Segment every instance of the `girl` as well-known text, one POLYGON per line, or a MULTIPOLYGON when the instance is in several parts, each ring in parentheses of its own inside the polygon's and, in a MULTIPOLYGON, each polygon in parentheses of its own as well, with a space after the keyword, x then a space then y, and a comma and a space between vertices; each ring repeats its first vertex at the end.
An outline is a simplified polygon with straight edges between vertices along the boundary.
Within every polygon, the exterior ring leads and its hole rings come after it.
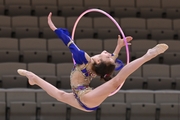
MULTIPOLYGON (((67 93, 64 91, 58 89, 42 79, 33 73, 29 71, 21 69, 18 69, 18 73, 23 76, 25 76, 28 78, 30 85, 38 85, 50 95, 59 101, 63 102, 83 111, 90 112, 97 109, 100 104, 114 91, 121 85, 123 84, 128 76, 136 70, 142 65, 146 62, 150 60, 160 54, 165 52, 168 48, 169 47, 165 44, 159 44, 157 45, 153 48, 148 50, 146 54, 139 58, 131 62, 122 68, 116 76, 112 78, 110 76, 112 72, 113 72, 115 68, 115 64, 117 56, 121 49, 125 44, 123 39, 120 39, 120 36, 118 36, 118 40, 117 45, 113 54, 109 53, 106 51, 104 51, 100 54, 91 57, 86 53, 78 48, 73 41, 72 41, 68 31, 65 29, 60 28, 56 28, 51 19, 52 13, 50 13, 48 17, 48 22, 49 26, 58 36, 70 50, 72 53, 75 63, 76 63, 72 70, 71 74, 70 75, 70 81, 72 89, 72 93, 67 93), (97 76, 98 76, 106 82, 100 86, 94 89, 88 86, 92 79, 97 76)), ((128 42, 132 40, 132 37, 127 37, 128 42)))

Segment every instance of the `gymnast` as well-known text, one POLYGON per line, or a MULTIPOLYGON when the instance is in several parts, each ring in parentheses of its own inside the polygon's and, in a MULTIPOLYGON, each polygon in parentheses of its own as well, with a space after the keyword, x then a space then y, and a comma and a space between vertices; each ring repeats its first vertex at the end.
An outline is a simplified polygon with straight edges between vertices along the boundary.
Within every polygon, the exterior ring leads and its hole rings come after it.
MULTIPOLYGON (((17 72, 21 75, 27 77, 30 85, 37 85, 47 92, 51 96, 59 101, 63 102, 83 111, 90 112, 97 109, 100 104, 114 91, 120 86, 122 86, 128 76, 136 70, 142 65, 146 62, 150 60, 160 54, 165 52, 168 48, 168 45, 164 44, 159 44, 154 47, 150 49, 141 57, 133 61, 122 67, 122 69, 117 73, 118 74, 111 79, 111 75, 116 67, 115 64, 116 60, 121 49, 125 44, 124 40, 118 36, 117 45, 113 53, 112 54, 106 51, 101 52, 101 53, 91 57, 85 52, 79 49, 70 37, 69 33, 66 29, 60 28, 56 28, 51 19, 52 13, 49 13, 48 18, 48 22, 49 26, 57 35, 64 43, 70 50, 74 59, 76 64, 74 66, 70 75, 70 82, 72 90, 72 93, 68 93, 55 87, 39 77, 35 74, 29 71, 22 69, 18 69, 17 72), (101 76, 99 77, 106 82, 96 88, 92 89, 89 85, 92 79, 97 76, 101 76)), ((132 37, 126 37, 128 43, 132 40, 132 37)))

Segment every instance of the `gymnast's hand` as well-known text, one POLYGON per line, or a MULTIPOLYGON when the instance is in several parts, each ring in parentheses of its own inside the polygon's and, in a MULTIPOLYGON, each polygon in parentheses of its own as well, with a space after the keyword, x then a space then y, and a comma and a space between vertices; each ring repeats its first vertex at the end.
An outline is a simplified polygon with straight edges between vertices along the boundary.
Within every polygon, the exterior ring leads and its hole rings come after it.
MULTIPOLYGON (((123 40, 120 35, 118 35, 118 39, 117 44, 118 45, 122 47, 125 46, 124 38, 123 40)), ((131 45, 131 43, 129 43, 133 38, 131 36, 127 36, 126 38, 128 45, 131 45)))
POLYGON ((57 29, 53 23, 51 19, 52 13, 50 12, 48 16, 48 24, 50 28, 54 31, 57 29))

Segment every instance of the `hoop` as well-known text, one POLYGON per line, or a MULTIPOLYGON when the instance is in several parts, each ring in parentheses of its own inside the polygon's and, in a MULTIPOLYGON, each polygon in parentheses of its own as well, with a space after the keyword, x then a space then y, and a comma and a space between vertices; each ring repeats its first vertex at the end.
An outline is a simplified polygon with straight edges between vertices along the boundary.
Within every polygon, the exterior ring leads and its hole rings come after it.
MULTIPOLYGON (((127 65, 129 62, 129 53, 128 44, 125 36, 123 31, 122 30, 120 26, 113 17, 104 11, 99 9, 90 9, 85 11, 84 11, 77 19, 73 27, 72 31, 72 35, 71 36, 72 40, 74 40, 74 36, 77 25, 81 18, 86 14, 90 12, 97 12, 101 13, 105 15, 110 19, 112 20, 112 21, 116 26, 120 32, 122 36, 125 43, 126 50, 127 60, 127 65)), ((124 83, 122 84, 113 92, 108 96, 111 96, 118 92, 124 83)), ((73 59, 73 61, 75 65, 75 61, 73 59)))

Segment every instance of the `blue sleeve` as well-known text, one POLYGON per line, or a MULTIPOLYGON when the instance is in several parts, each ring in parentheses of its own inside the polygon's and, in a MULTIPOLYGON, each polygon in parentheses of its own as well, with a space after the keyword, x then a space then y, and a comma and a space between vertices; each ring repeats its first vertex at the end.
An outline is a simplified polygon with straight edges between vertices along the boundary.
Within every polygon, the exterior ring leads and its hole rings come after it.
MULTIPOLYGON (((75 59, 76 64, 86 64, 89 62, 86 60, 85 53, 84 51, 79 49, 75 44, 76 43, 73 43, 69 45, 69 48, 72 54, 74 61, 75 59)), ((60 38, 63 42, 67 47, 68 44, 71 40, 70 34, 67 29, 59 28, 55 30, 55 32, 59 38, 60 38)))

